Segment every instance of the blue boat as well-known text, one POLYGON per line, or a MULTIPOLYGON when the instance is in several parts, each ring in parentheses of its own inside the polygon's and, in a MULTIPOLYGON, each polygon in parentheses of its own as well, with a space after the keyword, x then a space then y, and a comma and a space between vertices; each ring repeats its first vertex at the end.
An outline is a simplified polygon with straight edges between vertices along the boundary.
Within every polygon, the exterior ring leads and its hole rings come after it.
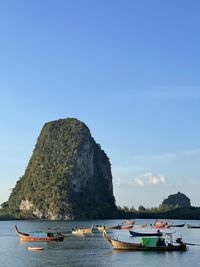
POLYGON ((129 230, 130 234, 134 237, 150 236, 162 236, 163 233, 159 231, 155 232, 147 233, 140 233, 129 230))

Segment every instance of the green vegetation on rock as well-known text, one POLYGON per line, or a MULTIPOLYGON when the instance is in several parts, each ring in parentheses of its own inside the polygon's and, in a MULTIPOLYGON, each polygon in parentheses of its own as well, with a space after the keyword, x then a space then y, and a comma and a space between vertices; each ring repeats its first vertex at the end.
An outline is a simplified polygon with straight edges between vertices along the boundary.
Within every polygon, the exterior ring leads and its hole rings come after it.
POLYGON ((169 209, 184 207, 191 207, 190 200, 185 194, 178 192, 177 194, 169 195, 167 199, 164 199, 164 200, 161 205, 161 208, 164 208, 165 207, 169 209))
POLYGON ((30 212, 39 218, 57 219, 92 218, 111 218, 116 215, 116 211, 115 200, 113 194, 112 177, 109 159, 105 153, 93 139, 87 126, 78 120, 73 119, 62 119, 45 124, 41 132, 30 160, 24 174, 18 181, 9 198, 8 203, 9 209, 15 211, 26 211, 30 212))

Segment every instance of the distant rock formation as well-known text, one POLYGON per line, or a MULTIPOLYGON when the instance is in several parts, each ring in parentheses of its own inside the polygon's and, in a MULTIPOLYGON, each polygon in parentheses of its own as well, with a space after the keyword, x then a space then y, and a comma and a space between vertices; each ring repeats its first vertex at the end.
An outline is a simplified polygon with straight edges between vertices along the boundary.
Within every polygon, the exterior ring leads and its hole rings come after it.
POLYGON ((162 207, 164 206, 170 208, 187 207, 191 207, 190 199, 184 194, 180 192, 176 193, 178 194, 169 195, 167 199, 164 199, 164 200, 161 205, 162 207))
POLYGON ((18 181, 9 198, 8 203, 10 209, 24 211, 30 211, 39 218, 56 219, 74 219, 107 218, 112 218, 117 211, 113 194, 113 189, 111 167, 108 157, 98 144, 93 139, 87 126, 82 122, 76 119, 70 118, 46 123, 41 131, 31 158, 23 176, 18 181))

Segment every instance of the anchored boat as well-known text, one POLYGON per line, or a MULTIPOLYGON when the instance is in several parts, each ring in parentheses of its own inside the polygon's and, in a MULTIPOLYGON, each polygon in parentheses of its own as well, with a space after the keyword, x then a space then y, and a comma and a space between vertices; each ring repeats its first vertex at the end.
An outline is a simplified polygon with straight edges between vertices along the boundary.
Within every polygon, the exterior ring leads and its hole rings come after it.
POLYGON ((164 234, 162 232, 158 231, 157 232, 145 233, 146 232, 142 233, 136 232, 129 230, 130 234, 134 237, 150 236, 161 236, 164 234))
POLYGON ((183 243, 179 238, 179 244, 177 245, 175 245, 172 243, 165 244, 165 239, 160 237, 150 237, 142 238, 141 243, 131 243, 117 240, 110 237, 104 231, 104 236, 105 238, 111 245, 114 250, 123 250, 142 251, 186 251, 187 249, 187 247, 185 243, 183 243))
POLYGON ((65 236, 60 233, 37 231, 28 233, 24 233, 19 231, 16 225, 15 226, 16 230, 19 236, 21 241, 30 242, 40 242, 57 241, 63 241, 65 236))
POLYGON ((200 225, 189 225, 188 223, 187 227, 190 229, 200 229, 200 225))
POLYGON ((72 234, 81 235, 88 234, 92 234, 93 226, 92 227, 82 228, 84 229, 78 228, 77 227, 72 229, 72 234))
POLYGON ((96 225, 97 229, 101 232, 102 232, 105 230, 122 229, 122 225, 113 226, 105 227, 107 226, 96 225))
POLYGON ((40 250, 38 251, 43 250, 46 248, 42 247, 28 247, 27 249, 31 251, 37 251, 40 250))

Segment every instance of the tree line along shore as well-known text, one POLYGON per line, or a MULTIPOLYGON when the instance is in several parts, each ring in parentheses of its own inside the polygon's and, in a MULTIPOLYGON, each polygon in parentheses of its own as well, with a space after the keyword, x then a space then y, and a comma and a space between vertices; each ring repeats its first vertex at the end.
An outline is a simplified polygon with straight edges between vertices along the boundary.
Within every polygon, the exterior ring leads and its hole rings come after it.
MULTIPOLYGON (((127 207, 123 208, 118 207, 117 212, 113 217, 113 215, 109 217, 102 217, 98 219, 140 219, 171 219, 196 220, 200 220, 200 207, 177 208, 165 211, 158 209, 146 209, 142 211, 140 210, 130 210, 126 208, 127 207)), ((38 218, 34 216, 31 212, 22 212, 10 210, 11 209, 8 209, 4 208, 0 209, 0 220, 34 220, 32 219, 38 220, 38 218)))

